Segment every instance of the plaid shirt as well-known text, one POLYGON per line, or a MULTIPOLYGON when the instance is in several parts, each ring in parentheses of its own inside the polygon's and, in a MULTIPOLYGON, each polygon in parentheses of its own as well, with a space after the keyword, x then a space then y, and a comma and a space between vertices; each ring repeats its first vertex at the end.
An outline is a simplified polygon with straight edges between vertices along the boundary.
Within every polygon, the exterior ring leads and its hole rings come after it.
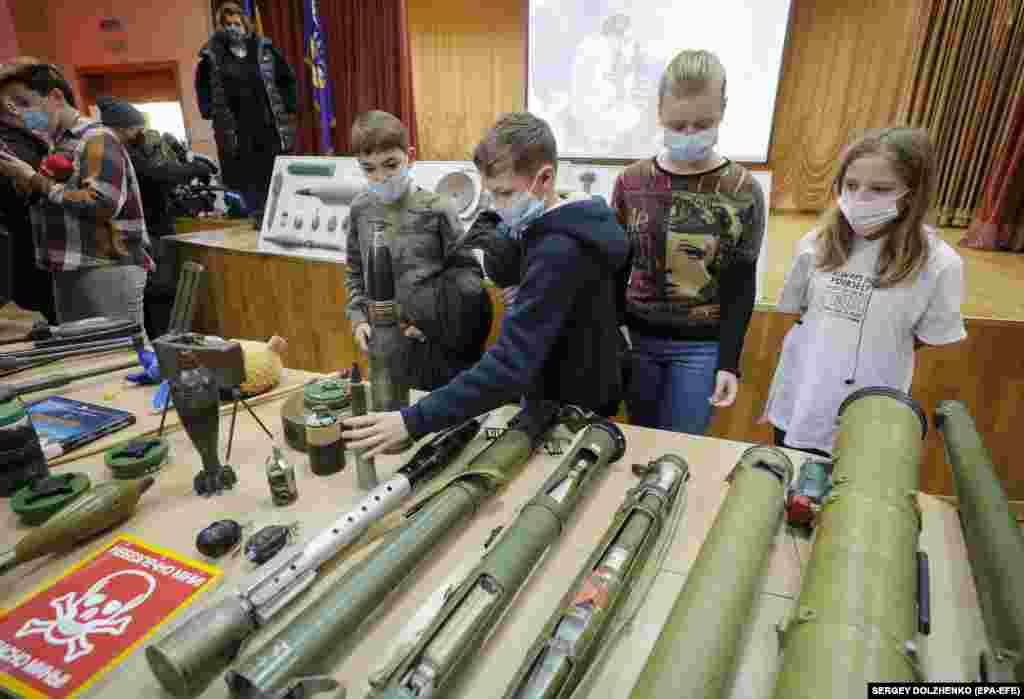
POLYGON ((53 153, 63 155, 75 166, 71 176, 34 205, 31 212, 38 265, 55 272, 107 265, 139 265, 151 272, 155 266, 147 251, 150 246, 137 178, 126 149, 112 132, 98 123, 81 120, 55 141, 53 153))

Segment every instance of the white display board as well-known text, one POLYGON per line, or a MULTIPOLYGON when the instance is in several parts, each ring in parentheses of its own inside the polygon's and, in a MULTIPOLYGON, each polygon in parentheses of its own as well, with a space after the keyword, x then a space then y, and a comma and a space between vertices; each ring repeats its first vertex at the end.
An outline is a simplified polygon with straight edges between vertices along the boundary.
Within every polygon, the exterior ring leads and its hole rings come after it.
POLYGON ((345 248, 347 237, 347 224, 351 200, 365 187, 365 179, 357 173, 351 173, 347 163, 351 158, 279 156, 276 160, 259 236, 257 249, 262 252, 342 263, 346 261, 345 248), (302 195, 305 190, 321 196, 302 195))
MULTIPOLYGON (((344 263, 346 259, 345 249, 351 200, 367 185, 356 158, 317 156, 279 156, 276 161, 257 247, 260 252, 344 263), (301 195, 305 190, 335 197, 332 199, 301 195)), ((461 217, 467 228, 475 219, 481 191, 480 177, 472 162, 454 161, 417 161, 412 170, 414 182, 423 188, 435 191, 442 178, 451 173, 464 173, 472 186, 469 210, 461 217)))
MULTIPOLYGON (((276 159, 274 177, 280 173, 282 184, 273 221, 270 221, 275 194, 272 186, 260 235, 259 250, 267 252, 343 262, 349 209, 348 205, 324 203, 314 197, 303 197, 296 194, 301 189, 351 188, 366 183, 355 157, 281 156, 276 159), (267 239, 280 232, 303 237, 311 243, 309 247, 280 244, 267 239), (312 246, 316 241, 340 245, 340 250, 324 249, 312 246), (301 174, 317 167, 330 169, 331 175, 301 174), (334 231, 327 231, 331 217, 338 217, 334 231), (320 224, 314 232, 312 223, 318 216, 320 224), (287 222, 282 224, 282 213, 288 213, 287 222), (302 224, 296 228, 296 216, 302 224)), ((590 165, 563 161, 559 165, 556 187, 559 191, 585 191, 585 181, 593 177, 589 191, 610 203, 615 180, 625 166, 590 165)), ((436 190, 438 183, 447 175, 454 172, 466 173, 477 189, 481 186, 479 174, 471 161, 415 161, 411 174, 415 183, 425 189, 436 190)), ((764 271, 767 265, 767 229, 763 237, 757 265, 756 301, 764 303, 764 271)), ((752 175, 760 184, 765 196, 766 212, 770 211, 771 171, 752 171, 752 175)), ((471 226, 478 211, 473 207, 462 219, 465 226, 471 226)), ((479 193, 473 199, 478 202, 479 193)))

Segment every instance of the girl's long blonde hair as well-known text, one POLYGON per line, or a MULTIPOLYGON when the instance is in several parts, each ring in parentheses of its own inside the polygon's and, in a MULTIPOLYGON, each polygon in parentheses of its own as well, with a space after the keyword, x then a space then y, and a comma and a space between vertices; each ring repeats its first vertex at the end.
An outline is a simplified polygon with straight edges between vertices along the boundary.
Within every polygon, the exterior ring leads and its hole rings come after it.
MULTIPOLYGON (((888 159, 909 190, 900 201, 901 215, 879 233, 885 236, 878 263, 879 287, 888 287, 916 277, 928 258, 928 236, 924 223, 930 209, 935 183, 936 166, 934 148, 926 130, 904 127, 891 127, 870 132, 849 145, 842 158, 832 186, 836 197, 841 195, 846 172, 854 161, 869 155, 881 155, 888 159)), ((818 267, 824 271, 832 271, 842 266, 848 260, 855 233, 835 202, 822 216, 817 243, 818 267)))

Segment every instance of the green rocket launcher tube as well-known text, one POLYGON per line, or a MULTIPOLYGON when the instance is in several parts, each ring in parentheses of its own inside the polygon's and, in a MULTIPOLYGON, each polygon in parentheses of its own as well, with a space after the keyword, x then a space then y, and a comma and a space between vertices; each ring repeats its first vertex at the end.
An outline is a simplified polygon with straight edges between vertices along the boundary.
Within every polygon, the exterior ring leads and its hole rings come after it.
POLYGON ((469 660, 494 628, 522 585, 526 581, 548 547, 557 539, 582 496, 608 464, 621 458, 625 451, 625 439, 615 423, 600 420, 588 426, 573 450, 563 458, 560 465, 523 509, 517 518, 448 599, 439 613, 407 656, 387 677, 381 679, 369 696, 379 699, 415 699, 421 697, 441 698, 445 695, 449 682, 464 663, 469 660))
POLYGON ((813 548, 794 615, 783 632, 783 659, 773 696, 787 699, 864 698, 868 682, 921 682, 915 643, 919 625, 918 543, 921 521, 916 498, 927 419, 918 404, 902 392, 885 388, 864 388, 850 395, 839 408, 839 429, 835 447, 834 488, 823 504, 813 548))
POLYGON ((611 525, 576 579, 562 605, 549 620, 504 695, 504 699, 568 699, 586 674, 598 651, 621 602, 627 596, 635 577, 644 566, 649 553, 689 476, 689 467, 681 457, 665 455, 647 465, 640 484, 628 492, 611 525))
POLYGON ((714 699, 725 695, 730 687, 737 659, 739 642, 759 590, 759 584, 771 546, 783 518, 786 490, 793 476, 794 467, 784 452, 772 447, 752 447, 743 454, 730 476, 731 485, 662 631, 630 695, 631 699, 714 699))
POLYGON ((965 405, 958 401, 941 401, 937 408, 935 422, 944 437, 946 456, 953 474, 964 538, 990 647, 981 657, 980 680, 991 682, 1024 682, 1024 596, 1021 582, 1024 578, 1024 534, 1010 509, 1006 495, 995 472, 990 454, 985 446, 965 405))
POLYGON ((248 699, 303 699, 317 692, 334 690, 338 685, 332 678, 322 675, 308 674, 326 654, 355 632, 373 613, 381 602, 401 583, 432 548, 450 533, 469 521, 481 502, 495 493, 499 486, 515 477, 542 441, 543 436, 554 423, 558 412, 555 404, 539 403, 520 412, 502 435, 472 460, 465 469, 445 484, 416 511, 405 525, 384 541, 343 580, 302 611, 289 625, 225 677, 233 696, 248 699))

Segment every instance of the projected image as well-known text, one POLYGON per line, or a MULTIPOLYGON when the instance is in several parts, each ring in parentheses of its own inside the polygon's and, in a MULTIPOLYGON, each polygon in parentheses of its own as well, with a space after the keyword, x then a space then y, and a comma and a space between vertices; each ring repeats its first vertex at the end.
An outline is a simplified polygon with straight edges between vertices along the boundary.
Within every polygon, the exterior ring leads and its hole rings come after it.
POLYGON ((720 132, 719 150, 730 159, 765 163, 791 0, 715 0, 711 2, 656 0, 641 4, 612 0, 530 0, 528 110, 546 119, 555 131, 561 156, 635 159, 652 155, 662 147, 662 134, 656 118, 658 84, 663 71, 674 55, 684 49, 705 49, 716 52, 727 68, 729 103, 720 132))

